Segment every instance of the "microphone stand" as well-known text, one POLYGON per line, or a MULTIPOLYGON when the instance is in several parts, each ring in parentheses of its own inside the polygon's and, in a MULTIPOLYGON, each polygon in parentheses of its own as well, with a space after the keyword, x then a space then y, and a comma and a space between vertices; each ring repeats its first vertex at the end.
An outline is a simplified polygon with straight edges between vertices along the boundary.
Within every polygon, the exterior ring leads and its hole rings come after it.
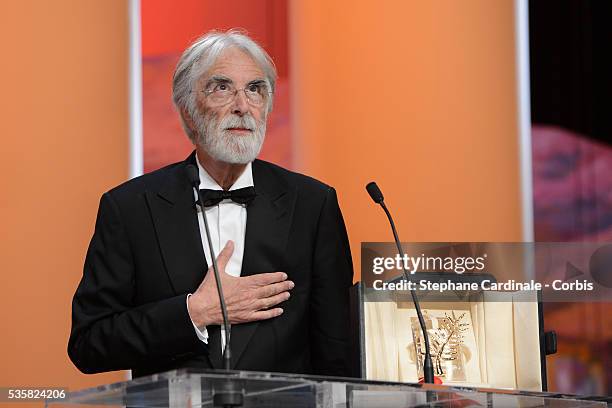
MULTIPOLYGON (((423 365, 424 383, 434 384, 434 373, 430 350, 430 346, 428 334, 416 292, 413 288, 410 292, 415 308, 422 333, 425 346, 425 352, 423 365)), ((391 215, 384 202, 384 197, 375 182, 371 182, 366 187, 367 190, 374 202, 381 205, 390 223, 398 252, 401 258, 404 259, 404 254, 394 222, 391 215)), ((402 262, 402 267, 404 279, 408 282, 412 282, 402 262)))
MULTIPOLYGON (((197 195, 202 214, 208 246, 210 251, 214 275, 221 308, 225 334, 225 343, 223 352, 224 370, 228 372, 231 370, 231 349, 230 345, 231 335, 231 325, 229 320, 216 258, 213 249, 211 236, 203 203, 202 195, 199 189, 199 177, 197 168, 193 165, 188 165, 187 168, 188 177, 197 195)), ((228 378, 221 383, 220 389, 213 394, 213 405, 216 407, 230 408, 244 405, 244 396, 242 390, 237 389, 235 382, 228 378)))

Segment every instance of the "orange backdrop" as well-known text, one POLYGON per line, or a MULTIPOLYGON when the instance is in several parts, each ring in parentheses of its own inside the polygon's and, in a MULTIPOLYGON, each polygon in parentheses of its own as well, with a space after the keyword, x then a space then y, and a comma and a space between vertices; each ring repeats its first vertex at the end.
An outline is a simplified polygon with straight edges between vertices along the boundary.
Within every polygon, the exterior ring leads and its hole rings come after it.
POLYGON ((290 21, 293 110, 294 159, 298 168, 335 186, 338 190, 350 237, 354 260, 357 266, 361 241, 390 241, 392 236, 384 213, 372 203, 365 190, 366 183, 374 179, 382 189, 403 241, 522 241, 521 223, 513 1, 472 0, 468 1, 418 1, 386 0, 378 7, 368 0, 344 1, 309 0, 291 3, 290 21))
POLYGON ((85 377, 69 361, 66 350, 70 327, 70 300, 81 276, 84 255, 93 230, 98 202, 102 193, 128 176, 128 10, 125 0, 90 1, 74 0, 18 0, 2 2, 0 9, 0 38, 4 61, 0 66, 1 111, 0 132, 2 139, 0 222, 1 240, 2 284, 0 306, 2 333, 0 337, 0 386, 52 386, 78 388, 123 379, 123 372, 85 377))

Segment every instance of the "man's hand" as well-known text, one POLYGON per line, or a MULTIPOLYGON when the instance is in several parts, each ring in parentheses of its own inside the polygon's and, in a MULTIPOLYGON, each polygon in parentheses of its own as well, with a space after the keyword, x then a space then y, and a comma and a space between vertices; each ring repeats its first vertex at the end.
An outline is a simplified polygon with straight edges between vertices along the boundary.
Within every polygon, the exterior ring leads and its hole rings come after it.
MULTIPOLYGON (((243 277, 235 277, 225 273, 225 269, 234 249, 234 244, 229 240, 217 258, 217 262, 229 319, 232 324, 269 319, 278 316, 283 313, 283 309, 275 306, 290 298, 289 290, 294 287, 294 283, 287 280, 287 274, 283 272, 264 273, 243 277)), ((196 326, 200 328, 210 325, 222 324, 223 320, 212 265, 199 287, 188 299, 188 312, 196 326)))

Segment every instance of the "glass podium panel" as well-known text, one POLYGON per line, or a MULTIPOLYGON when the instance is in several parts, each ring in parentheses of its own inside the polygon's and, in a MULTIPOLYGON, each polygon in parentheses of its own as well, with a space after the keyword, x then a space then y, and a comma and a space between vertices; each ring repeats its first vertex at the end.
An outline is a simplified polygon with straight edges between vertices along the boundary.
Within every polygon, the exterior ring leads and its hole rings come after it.
POLYGON ((521 407, 525 408, 536 407, 566 408, 573 407, 607 407, 606 402, 588 401, 566 398, 556 398, 544 394, 532 393, 522 393, 518 391, 496 390, 463 389, 440 386, 426 386, 419 388, 415 385, 402 385, 398 384, 376 385, 361 384, 357 385, 348 383, 347 387, 348 397, 346 407, 355 408, 373 407, 378 408, 423 407, 521 407))
POLYGON ((242 407, 349 408, 453 407, 545 407, 558 408, 581 407, 607 407, 607 402, 600 401, 581 400, 577 397, 544 393, 420 384, 383 382, 354 379, 270 373, 182 369, 70 393, 62 400, 47 400, 45 405, 51 407, 99 406, 110 407, 221 407, 225 406, 242 407))
POLYGON ((46 400, 46 406, 53 407, 97 406, 116 407, 214 407, 215 397, 234 394, 241 396, 242 407, 316 407, 316 383, 295 378, 274 376, 261 373, 241 372, 222 373, 208 372, 196 372, 188 370, 177 370, 124 382, 106 385, 69 393, 64 399, 46 400))

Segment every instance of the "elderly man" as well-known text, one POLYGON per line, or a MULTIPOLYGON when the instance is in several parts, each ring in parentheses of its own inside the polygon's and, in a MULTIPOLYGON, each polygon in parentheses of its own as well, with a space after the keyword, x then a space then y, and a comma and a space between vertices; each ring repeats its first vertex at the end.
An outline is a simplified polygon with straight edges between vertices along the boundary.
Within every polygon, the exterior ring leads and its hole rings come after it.
POLYGON ((94 233, 85 260, 84 273, 73 300, 73 323, 67 352, 73 362, 84 373, 132 368, 134 377, 181 367, 222 368, 223 337, 220 328, 222 320, 202 217, 207 217, 232 327, 232 369, 335 375, 349 375, 348 290, 352 282, 352 264, 346 231, 334 189, 318 181, 256 159, 264 140, 267 116, 272 108, 276 72, 269 55, 249 37, 236 31, 208 33, 184 51, 173 76, 173 98, 185 130, 196 149, 186 160, 129 181, 102 195, 94 233), (197 166, 205 208, 200 208, 185 169, 191 164, 197 166))

